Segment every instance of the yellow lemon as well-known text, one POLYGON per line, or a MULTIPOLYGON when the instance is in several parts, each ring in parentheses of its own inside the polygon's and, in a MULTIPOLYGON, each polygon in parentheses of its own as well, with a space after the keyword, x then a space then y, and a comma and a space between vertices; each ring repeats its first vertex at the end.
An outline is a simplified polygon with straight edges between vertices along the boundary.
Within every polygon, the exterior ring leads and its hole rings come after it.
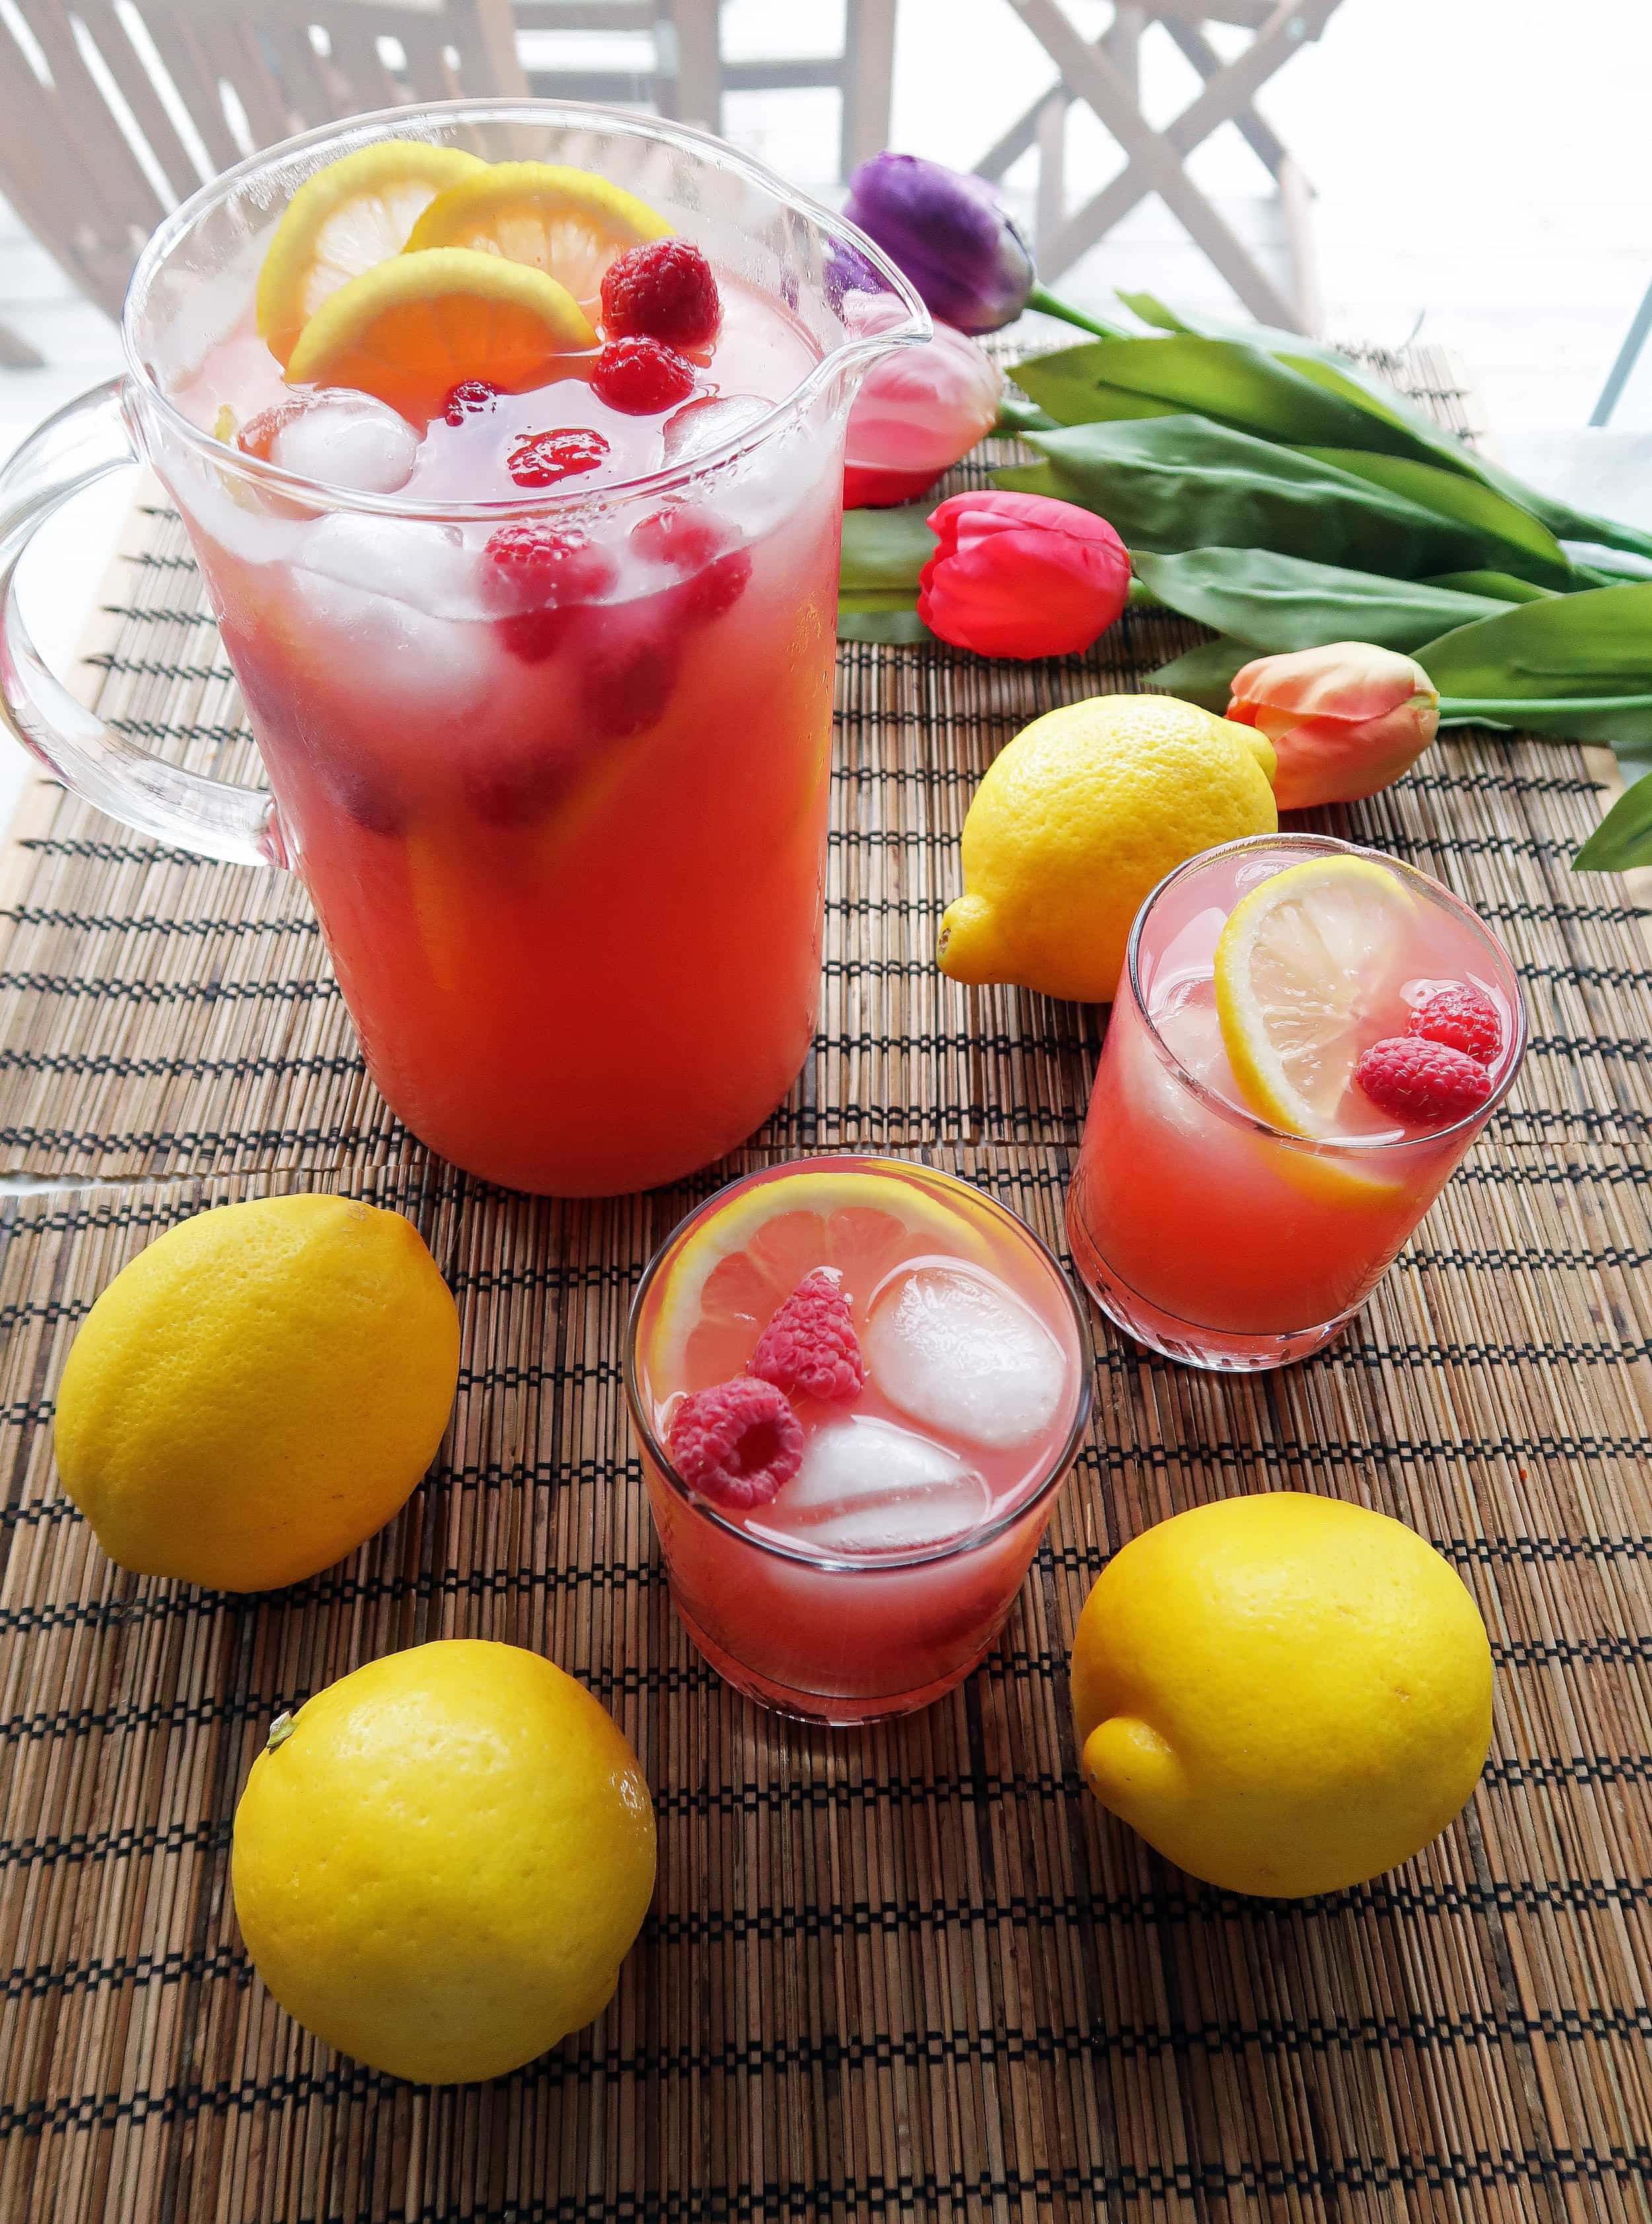
POLYGON ((408 253, 453 246, 491 253, 542 269, 560 281, 580 302, 597 300, 604 273, 619 255, 634 245, 670 235, 671 225, 645 202, 592 173, 565 166, 525 161, 491 164, 442 191, 425 209, 406 240, 408 253))
POLYGON ((161 1235, 123 1269, 94 1304, 70 1351, 58 1393, 54 1445, 60 1479, 113 1560, 134 1570, 243 1592, 287 1585, 326 1568, 383 1526, 408 1499, 439 1446, 456 1388, 459 1330, 453 1300, 420 1235, 404 1216, 343 1197, 294 1194, 200 1212, 161 1235))
POLYGON ((272 1727, 268 1748, 253 1763, 235 1816, 231 1877, 237 1919, 258 1974, 283 2008, 329 2045, 394 2076, 434 2085, 495 2077, 522 2065, 595 2017, 609 2000, 653 1893, 656 1839, 649 1790, 629 1741, 583 1686, 540 1655, 508 1644, 448 1640, 375 1660, 331 1685, 272 1727))
POLYGON ((938 962, 950 977, 970 983, 1007 982, 1077 1001, 1111 1001, 1118 983, 1132 919, 1143 900, 1167 873, 1197 853, 1230 840, 1276 831, 1271 747, 1261 735, 1171 697, 1098 697, 1045 714, 1014 736, 986 773, 970 806, 961 840, 965 892, 942 918, 938 962))
POLYGON ((305 325, 292 351, 286 374, 291 382, 350 387, 370 394, 419 424, 434 417, 453 384, 463 378, 484 378, 506 393, 526 390, 550 380, 561 357, 593 347, 596 334, 568 290, 541 270, 477 250, 434 249, 377 264, 334 290, 305 325))
POLYGON ((278 361, 285 364, 304 325, 328 296, 348 281, 401 250, 417 217, 438 194, 465 176, 486 172, 481 159, 463 150, 421 142, 391 139, 372 142, 319 170, 295 191, 266 251, 256 292, 256 327, 278 361))
POLYGON ((1235 1892, 1291 1897, 1332 1892, 1364 1880, 1412 1856, 1440 1833, 1467 1802, 1490 1747, 1492 1673, 1490 1647, 1481 1616, 1460 1578, 1422 1538, 1400 1522, 1339 1501, 1278 1492, 1202 1505, 1149 1529, 1115 1556, 1091 1592, 1075 1633, 1071 1677, 1077 1740, 1086 1779, 1100 1800, 1189 1873, 1235 1892))

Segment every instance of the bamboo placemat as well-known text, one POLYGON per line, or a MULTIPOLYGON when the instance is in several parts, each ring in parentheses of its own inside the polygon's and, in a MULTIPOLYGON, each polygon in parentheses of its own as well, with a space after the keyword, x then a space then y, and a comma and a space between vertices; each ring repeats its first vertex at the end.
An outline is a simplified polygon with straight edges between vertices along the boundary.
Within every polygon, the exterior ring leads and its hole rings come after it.
MULTIPOLYGON (((999 1651, 959 1695, 903 1725, 849 1735, 781 1724, 733 1696, 700 1665, 671 1618, 618 1389, 619 1336, 630 1291, 650 1248, 717 1179, 769 1155, 851 1144, 922 1153, 983 1184, 1060 1246, 1060 1207, 1098 1040, 1096 1015, 1008 991, 965 995, 930 961, 968 795, 997 746, 1037 711, 1133 679, 1195 637, 1174 621, 1133 616, 1089 658, 1019 671, 934 650, 843 654, 821 1036, 791 1102, 735 1164, 654 1196, 579 1208, 502 1196, 430 1159, 368 1086, 297 884, 162 852, 47 789, 15 854, 0 934, 0 1151, 16 1178, 0 1202, 5 1511, 0 1533, 0 2219, 136 2224, 723 2224, 723 2220, 1003 2218, 1644 2220, 1652 2215, 1652 1522, 1649 1522, 1652 967, 1622 883, 1567 871, 1600 798, 1582 753, 1562 744, 1450 738, 1386 796, 1322 821, 1434 871, 1491 919, 1522 965, 1536 1039, 1521 1085, 1349 1336, 1313 1365, 1245 1383, 1150 1362, 1097 1323, 1097 1422, 999 1651), (271 1715, 383 1650, 448 1633, 497 1635, 545 1649, 604 1697, 636 1744, 657 1800, 661 1885, 615 2001, 598 2024, 513 2079, 435 2094, 395 2083, 314 2045, 271 2005, 247 1966, 226 1893, 230 1816, 271 1715), (1078 1784, 1064 1664, 1078 1608, 1109 1552, 1150 1521, 1213 1494, 1280 1485, 1344 1494, 1412 1521, 1459 1567, 1487 1615, 1499 1665, 1494 1753, 1467 1816, 1415 1862, 1369 1886, 1307 1904, 1246 1903, 1192 1883, 1103 1813, 1078 1784), (66 1347, 98 1290, 154 1234, 204 1204, 304 1185, 358 1192, 413 1215, 457 1292, 466 1338, 459 1399, 444 1456, 405 1514, 345 1564, 294 1591, 242 1602, 116 1572, 55 1488, 48 1419, 66 1347)), ((98 654, 102 707, 164 755, 250 777, 237 700, 174 520, 145 516, 98 654)), ((1448 424, 1466 421, 1447 373, 1418 356, 1395 367, 1448 424)))

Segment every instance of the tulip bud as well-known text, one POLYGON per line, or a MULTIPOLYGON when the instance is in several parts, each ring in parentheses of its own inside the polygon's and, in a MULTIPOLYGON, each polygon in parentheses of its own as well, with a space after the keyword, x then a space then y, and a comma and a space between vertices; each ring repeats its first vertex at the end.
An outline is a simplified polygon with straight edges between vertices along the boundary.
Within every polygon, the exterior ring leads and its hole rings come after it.
POLYGON ((885 151, 858 165, 851 176, 845 215, 878 243, 905 273, 934 314, 965 334, 996 331, 1020 316, 1035 281, 1035 262, 1026 242, 985 181, 922 158, 885 151))
POLYGON ((1228 718, 1259 730, 1274 743, 1278 761, 1274 791, 1280 809, 1293 810, 1369 797, 1391 783, 1414 762, 1434 739, 1439 723, 1440 695, 1425 672, 1410 658, 1369 643, 1343 642, 1256 660, 1233 679, 1228 718))
POLYGON ((914 500, 972 449, 995 423, 1003 392, 1001 373, 975 343, 946 325, 936 325, 931 342, 902 348, 872 367, 849 414, 845 456, 845 507, 881 506, 914 500))
POLYGON ((1071 654, 1087 648, 1117 619, 1129 596, 1130 556, 1111 526, 1092 513, 1051 498, 996 490, 954 496, 940 504, 927 520, 939 545, 920 574, 918 616, 938 637, 984 655, 1026 659, 1071 654))

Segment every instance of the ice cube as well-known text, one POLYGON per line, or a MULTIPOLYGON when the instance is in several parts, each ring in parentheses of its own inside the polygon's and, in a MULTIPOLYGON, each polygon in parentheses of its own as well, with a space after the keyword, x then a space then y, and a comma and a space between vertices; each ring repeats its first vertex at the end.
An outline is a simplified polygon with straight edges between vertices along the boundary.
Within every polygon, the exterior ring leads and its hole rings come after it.
POLYGON ((953 1450, 899 1425, 873 1416, 852 1416, 827 1422, 807 1437, 801 1467, 772 1504, 746 1522, 791 1545, 832 1553, 919 1551, 944 1543, 978 1527, 991 1513, 991 1495, 983 1477, 953 1450))
POLYGON ((771 412, 774 405, 756 396, 707 396, 685 404, 667 420, 662 433, 664 464, 668 469, 687 464, 750 431, 771 412))
POLYGON ((427 616, 458 619, 487 616, 491 608, 483 598, 481 554, 467 547, 459 529, 430 521, 339 511, 318 520, 307 532, 301 559, 305 571, 377 597, 389 597, 427 616))
POLYGON ((364 393, 323 390, 282 425, 270 443, 270 459, 281 467, 335 490, 385 495, 401 490, 412 474, 421 441, 414 426, 388 405, 364 393))
POLYGON ((908 1417, 984 1446, 1002 1450, 1027 1444, 1051 1425, 1060 1408, 1068 1364, 1058 1343, 1030 1311, 995 1278, 953 1266, 924 1266, 910 1270, 877 1302, 864 1343, 870 1376, 884 1397, 908 1417))

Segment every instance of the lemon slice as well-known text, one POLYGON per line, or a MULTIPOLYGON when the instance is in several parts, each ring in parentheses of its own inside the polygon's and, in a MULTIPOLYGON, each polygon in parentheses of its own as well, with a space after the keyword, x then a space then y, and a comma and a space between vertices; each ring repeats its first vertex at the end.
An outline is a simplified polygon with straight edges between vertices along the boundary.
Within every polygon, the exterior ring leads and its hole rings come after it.
POLYGON ((768 1316, 812 1269, 826 1266, 844 1272, 864 1302, 873 1282, 916 1248, 979 1258, 984 1248, 963 1211, 924 1185, 924 1170, 915 1166, 911 1180, 846 1171, 807 1170, 756 1185, 694 1230, 668 1269, 650 1349, 650 1374, 659 1396, 680 1386, 693 1358, 703 1362, 716 1347, 711 1374, 738 1373, 768 1316))
POLYGON ((1315 1140, 1332 1134, 1359 1055, 1372 1036, 1372 1014, 1394 988, 1394 964, 1414 902, 1396 877, 1376 862, 1339 854, 1304 862, 1268 879, 1239 902, 1228 918, 1214 956, 1214 986, 1224 1043, 1232 1071, 1248 1106, 1275 1128, 1315 1140))
POLYGON ((649 205, 598 175, 571 167, 529 162, 487 165, 480 174, 460 179, 439 193, 420 216, 405 243, 408 253, 453 246, 484 252, 547 271, 582 302, 596 301, 604 273, 619 255, 634 245, 669 235, 673 227, 649 205))
POLYGON ((503 392, 521 391, 547 382, 560 357, 593 347, 596 334, 569 291, 543 272, 473 250, 446 249, 391 258, 351 279, 329 296, 300 335, 287 367, 288 381, 351 387, 374 395, 419 424, 435 415, 453 385, 462 378, 486 379, 503 392))
POLYGON ((416 218, 441 190, 487 167, 479 158, 460 149, 413 141, 389 140, 375 142, 325 167, 295 192, 265 255, 256 292, 256 328, 279 362, 286 364, 299 335, 325 300, 349 280, 400 252, 416 218))

